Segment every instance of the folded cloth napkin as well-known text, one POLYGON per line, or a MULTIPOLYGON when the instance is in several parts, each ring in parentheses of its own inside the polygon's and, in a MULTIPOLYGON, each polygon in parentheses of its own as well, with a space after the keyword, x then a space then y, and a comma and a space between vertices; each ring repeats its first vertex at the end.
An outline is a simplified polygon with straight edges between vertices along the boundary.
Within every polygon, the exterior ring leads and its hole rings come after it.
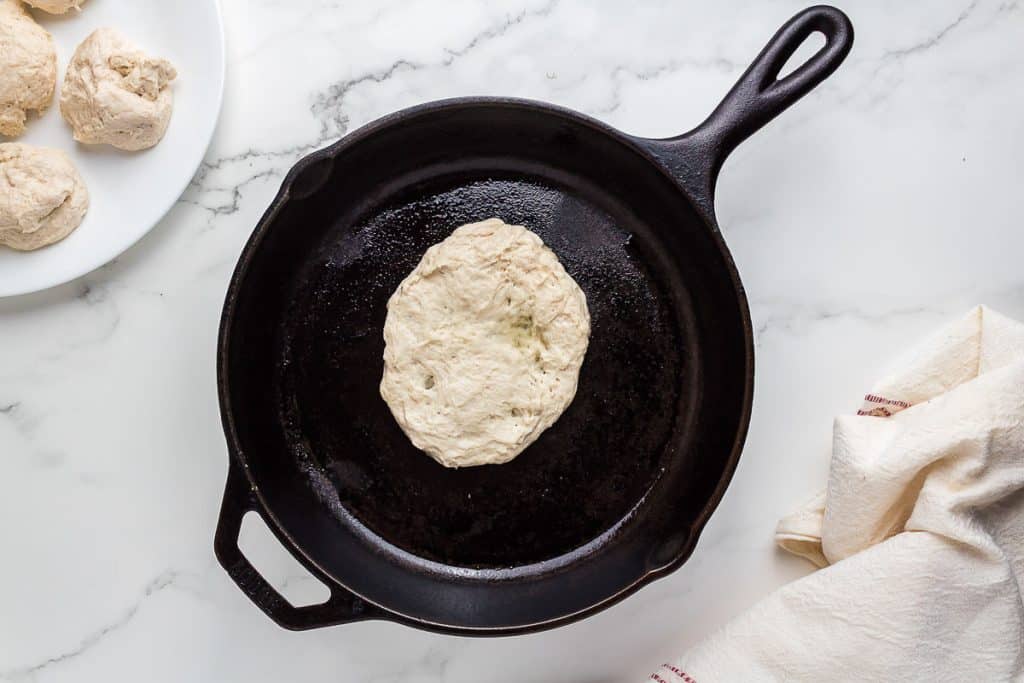
POLYGON ((858 414, 835 419, 833 450, 827 489, 802 509, 778 523, 777 538, 780 547, 809 559, 823 569, 777 590, 672 664, 666 664, 648 678, 659 683, 692 683, 772 681, 1024 681, 1024 325, 981 306, 925 343, 901 370, 874 387, 858 414))

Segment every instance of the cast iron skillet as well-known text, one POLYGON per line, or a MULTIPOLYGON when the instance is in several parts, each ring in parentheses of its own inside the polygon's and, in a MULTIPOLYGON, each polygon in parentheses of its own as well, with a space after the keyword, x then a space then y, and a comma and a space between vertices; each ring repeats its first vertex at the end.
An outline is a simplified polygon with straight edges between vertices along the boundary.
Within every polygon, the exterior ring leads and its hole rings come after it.
POLYGON ((377 617, 432 630, 468 634, 508 634, 554 627, 596 612, 685 562, 737 466, 752 402, 753 346, 746 296, 716 224, 712 201, 716 177, 725 158, 738 144, 833 73, 852 47, 853 29, 841 11, 823 6, 802 11, 779 31, 709 118, 691 133, 662 141, 632 137, 572 111, 537 102, 474 97, 430 103, 387 116, 297 163, 245 248, 228 291, 219 337, 218 386, 231 463, 214 547, 221 563, 246 594, 282 627, 304 629, 377 617), (553 250, 587 295, 593 330, 575 400, 555 425, 510 464, 453 470, 442 467, 410 445, 379 395, 386 300, 427 249, 462 224, 495 216, 535 230, 553 250), (325 604, 294 608, 269 586, 236 547, 241 518, 255 510, 297 559, 330 588, 325 604), (808 61, 780 81, 777 75, 794 50, 815 30, 826 35, 826 45, 808 61))

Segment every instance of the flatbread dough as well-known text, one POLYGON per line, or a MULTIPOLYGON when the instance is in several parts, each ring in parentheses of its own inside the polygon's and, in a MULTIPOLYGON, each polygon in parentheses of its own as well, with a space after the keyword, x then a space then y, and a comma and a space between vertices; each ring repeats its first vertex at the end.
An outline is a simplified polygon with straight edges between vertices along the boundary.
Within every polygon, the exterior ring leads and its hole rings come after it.
POLYGON ((589 340, 590 320, 585 295, 556 257, 536 234, 496 218, 461 226, 442 242, 431 247, 389 300, 385 329, 384 373, 380 391, 397 421, 412 443, 448 468, 504 463, 513 459, 555 422, 572 401, 589 340))
POLYGON ((29 5, 51 14, 63 14, 72 9, 79 9, 84 0, 23 0, 29 5))
POLYGON ((42 112, 52 103, 56 81, 56 49, 52 38, 48 32, 37 24, 18 0, 0 0, 0 135, 17 136, 23 134, 28 111, 42 112))
POLYGON ((112 28, 101 28, 92 33, 77 49, 67 69, 61 95, 61 113, 71 127, 76 140, 86 144, 109 144, 120 149, 134 151, 150 148, 158 143, 166 132, 173 109, 173 95, 169 84, 178 76, 175 68, 166 60, 147 56, 112 28))
POLYGON ((0 244, 21 251, 38 249, 63 239, 80 225, 89 205, 88 191, 81 177, 69 157, 61 150, 37 147, 19 143, 0 143, 0 244))

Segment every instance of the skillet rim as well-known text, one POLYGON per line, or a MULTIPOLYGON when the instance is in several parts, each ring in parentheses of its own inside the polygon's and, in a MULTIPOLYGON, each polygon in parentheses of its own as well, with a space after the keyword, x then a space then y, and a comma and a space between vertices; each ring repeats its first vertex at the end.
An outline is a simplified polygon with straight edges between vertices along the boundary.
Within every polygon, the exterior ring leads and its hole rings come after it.
POLYGON ((472 96, 435 100, 392 112, 363 125, 328 146, 312 152, 297 161, 285 176, 277 193, 256 225, 242 249, 230 279, 220 320, 217 341, 217 384, 222 426, 228 447, 229 465, 228 478, 243 476, 260 516, 278 539, 295 558, 321 580, 325 579, 380 611, 361 618, 381 618, 429 630, 466 635, 507 635, 544 630, 574 622, 610 607, 657 579, 666 577, 684 564, 695 550, 701 534, 720 503, 735 473, 748 434, 753 406, 754 372, 754 340, 748 300, 737 268, 720 230, 713 210, 713 197, 698 197, 666 165, 665 158, 676 156, 663 145, 668 141, 680 148, 686 144, 678 138, 658 139, 629 135, 608 124, 569 108, 537 100, 509 97, 472 96), (335 160, 350 147, 392 126, 408 124, 418 116, 450 110, 484 107, 519 109, 563 118, 610 137, 640 156, 675 187, 707 229, 718 251, 735 293, 743 334, 745 367, 742 405, 732 447, 724 463, 723 474, 688 530, 686 542, 672 558, 660 566, 650 569, 601 600, 576 612, 524 624, 486 627, 447 624, 408 615, 354 591, 314 560, 281 523, 269 505, 251 471, 235 428, 236 419, 232 409, 228 362, 232 328, 236 318, 238 299, 244 288, 250 266, 281 210, 292 198, 294 183, 306 169, 326 159, 335 160), (711 212, 702 211, 700 199, 712 208, 711 212), (657 155, 653 147, 660 142, 657 155))

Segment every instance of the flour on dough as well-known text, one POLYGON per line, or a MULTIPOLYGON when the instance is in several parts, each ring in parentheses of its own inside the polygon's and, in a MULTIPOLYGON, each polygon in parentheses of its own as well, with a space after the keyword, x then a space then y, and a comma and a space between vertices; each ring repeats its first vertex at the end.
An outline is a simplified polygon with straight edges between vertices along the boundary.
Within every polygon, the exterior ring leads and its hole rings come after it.
POLYGON ((175 68, 166 60, 147 56, 112 28, 101 28, 92 33, 77 49, 68 67, 61 94, 61 113, 72 128, 75 140, 88 144, 108 144, 124 150, 135 151, 152 147, 160 141, 166 132, 173 109, 173 94, 169 84, 178 76, 175 68))
POLYGON ((80 225, 89 205, 88 191, 72 161, 63 151, 18 143, 0 143, 0 245, 23 251, 38 249, 63 239, 80 225))
POLYGON ((0 0, 0 135, 17 136, 23 134, 28 111, 42 112, 52 103, 56 81, 56 51, 53 40, 49 33, 37 24, 18 0, 0 0))
POLYGON ((23 0, 29 5, 51 14, 63 14, 72 9, 78 10, 84 0, 23 0))
POLYGON ((572 401, 589 340, 590 320, 585 295, 556 257, 536 234, 495 218, 458 227, 446 240, 431 247, 389 300, 385 327, 384 373, 380 391, 397 421, 413 443, 447 468, 504 463, 513 459, 556 421, 572 401))

